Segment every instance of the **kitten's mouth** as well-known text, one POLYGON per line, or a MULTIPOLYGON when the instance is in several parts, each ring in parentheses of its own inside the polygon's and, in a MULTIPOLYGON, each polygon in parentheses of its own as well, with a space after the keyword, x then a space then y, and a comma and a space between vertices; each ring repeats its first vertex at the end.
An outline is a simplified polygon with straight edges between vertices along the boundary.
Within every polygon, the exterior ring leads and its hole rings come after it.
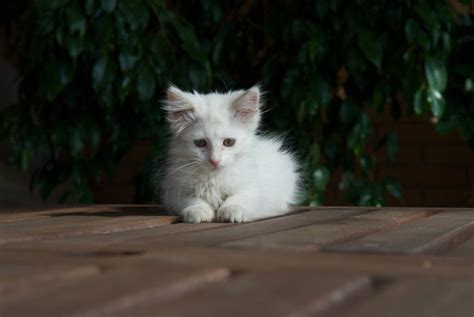
POLYGON ((209 166, 210 170, 215 171, 222 169, 224 166, 221 164, 217 165, 217 166, 212 164, 208 164, 208 168, 209 166))

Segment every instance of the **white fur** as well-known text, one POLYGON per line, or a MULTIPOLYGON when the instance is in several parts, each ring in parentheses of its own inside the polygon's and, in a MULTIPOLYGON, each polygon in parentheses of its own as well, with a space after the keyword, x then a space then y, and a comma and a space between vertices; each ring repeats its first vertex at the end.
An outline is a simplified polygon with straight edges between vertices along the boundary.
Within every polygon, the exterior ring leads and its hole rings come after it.
POLYGON ((172 132, 167 161, 161 184, 163 202, 169 210, 182 216, 184 221, 197 223, 214 221, 233 222, 244 222, 282 214, 288 211, 289 204, 295 203, 298 195, 298 164, 290 153, 282 149, 281 139, 256 135, 260 118, 260 91, 257 86, 245 91, 240 90, 223 94, 219 93, 203 94, 184 92, 175 87, 169 87, 165 107, 172 132), (194 139, 206 139, 207 147, 199 148, 194 143, 194 139), (235 138, 235 145, 226 148, 222 141, 227 138, 235 138), (216 168, 210 163, 211 159, 220 161, 220 165, 216 168))

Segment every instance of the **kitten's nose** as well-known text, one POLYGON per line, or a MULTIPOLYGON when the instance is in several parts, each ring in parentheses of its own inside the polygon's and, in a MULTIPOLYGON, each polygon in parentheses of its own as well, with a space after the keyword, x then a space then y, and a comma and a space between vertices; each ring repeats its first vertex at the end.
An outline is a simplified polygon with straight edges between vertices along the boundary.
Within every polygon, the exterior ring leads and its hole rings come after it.
POLYGON ((215 160, 211 159, 210 162, 214 167, 218 167, 220 163, 220 160, 215 160))

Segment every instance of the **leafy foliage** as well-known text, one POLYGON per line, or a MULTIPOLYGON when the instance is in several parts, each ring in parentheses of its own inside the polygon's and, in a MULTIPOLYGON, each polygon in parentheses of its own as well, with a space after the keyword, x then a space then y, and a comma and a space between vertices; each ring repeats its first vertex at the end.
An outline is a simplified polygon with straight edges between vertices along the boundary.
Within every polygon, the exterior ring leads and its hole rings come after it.
MULTIPOLYGON (((392 131, 376 141, 371 114, 389 109, 396 119, 411 114, 433 116, 440 134, 456 130, 469 144, 474 145, 474 65, 472 61, 474 25, 471 17, 454 14, 444 1, 336 1, 263 2, 257 1, 195 1, 75 0, 36 0, 10 10, 10 15, 3 17, 3 24, 12 22, 4 17, 17 17, 19 62, 23 77, 20 90, 20 102, 1 114, 2 133, 12 144, 13 162, 32 174, 32 188, 38 188, 45 198, 59 184, 72 180, 75 190, 75 200, 86 203, 93 200, 91 189, 105 173, 112 174, 120 158, 137 140, 149 139, 160 145, 165 138, 166 130, 160 107, 161 92, 170 81, 185 89, 207 90, 251 86, 259 79, 269 92, 268 98, 273 110, 267 114, 268 128, 280 131, 290 131, 294 145, 300 150, 309 187, 307 203, 324 204, 323 194, 332 178, 340 172, 339 187, 350 202, 361 205, 384 205, 386 192, 398 198, 402 195, 400 184, 393 178, 381 178, 375 176, 376 152, 384 148, 391 163, 395 160, 398 147, 396 134, 392 131)), ((152 171, 144 169, 142 184, 152 171)))

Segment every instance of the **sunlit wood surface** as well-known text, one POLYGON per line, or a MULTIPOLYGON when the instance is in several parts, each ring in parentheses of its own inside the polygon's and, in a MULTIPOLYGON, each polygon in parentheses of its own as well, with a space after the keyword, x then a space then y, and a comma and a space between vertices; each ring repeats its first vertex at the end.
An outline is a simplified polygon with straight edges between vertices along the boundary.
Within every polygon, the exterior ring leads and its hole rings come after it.
POLYGON ((474 315, 474 209, 426 208, 355 208, 351 207, 299 208, 289 215, 245 224, 214 223, 194 224, 180 223, 177 217, 166 215, 159 207, 134 205, 122 206, 95 206, 32 210, 5 210, 0 212, 0 316, 265 316, 384 316, 449 317, 474 315))

